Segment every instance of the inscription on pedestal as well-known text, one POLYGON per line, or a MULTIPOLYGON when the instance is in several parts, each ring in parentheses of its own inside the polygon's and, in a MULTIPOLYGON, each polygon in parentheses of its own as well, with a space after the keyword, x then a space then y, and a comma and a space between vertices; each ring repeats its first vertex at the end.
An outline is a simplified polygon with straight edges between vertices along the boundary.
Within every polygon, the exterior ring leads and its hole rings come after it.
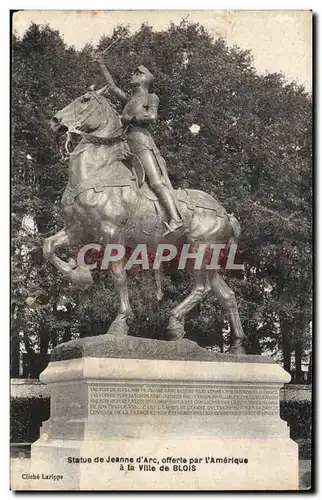
POLYGON ((278 391, 273 389, 241 387, 221 387, 171 386, 131 384, 124 385, 118 384, 106 386, 96 384, 89 387, 89 415, 213 415, 277 415, 279 411, 278 391))

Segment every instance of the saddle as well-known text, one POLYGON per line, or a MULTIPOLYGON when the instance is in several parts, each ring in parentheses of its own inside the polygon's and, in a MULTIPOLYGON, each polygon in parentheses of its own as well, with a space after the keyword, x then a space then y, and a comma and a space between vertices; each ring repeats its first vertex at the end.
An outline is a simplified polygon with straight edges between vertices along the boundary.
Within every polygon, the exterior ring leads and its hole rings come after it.
MULTIPOLYGON (((76 185, 72 186, 68 184, 65 190, 61 201, 63 205, 69 205, 73 204, 75 198, 80 194, 87 190, 92 189, 98 193, 103 191, 105 187, 118 187, 133 186, 134 189, 138 189, 139 194, 153 202, 159 215, 163 218, 163 208, 157 196, 143 179, 138 179, 136 172, 132 173, 130 169, 126 167, 121 161, 114 163, 113 168, 110 168, 108 172, 100 176, 92 176, 76 185)), ((224 217, 226 212, 220 203, 211 196, 201 191, 189 189, 189 193, 186 189, 176 189, 174 193, 176 201, 185 204, 188 209, 193 212, 197 207, 215 211, 218 217, 224 217)), ((179 203, 178 203, 178 209, 181 214, 179 203)))

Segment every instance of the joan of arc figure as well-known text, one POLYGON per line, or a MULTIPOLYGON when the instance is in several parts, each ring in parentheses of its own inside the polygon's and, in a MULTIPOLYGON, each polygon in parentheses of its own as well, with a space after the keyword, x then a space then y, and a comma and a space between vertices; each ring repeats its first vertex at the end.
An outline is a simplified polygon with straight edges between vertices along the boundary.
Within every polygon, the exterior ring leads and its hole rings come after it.
POLYGON ((166 234, 174 232, 183 225, 183 222, 177 208, 172 189, 167 184, 168 176, 166 170, 165 163, 159 152, 149 131, 149 125, 155 122, 157 118, 159 99, 157 95, 149 92, 154 77, 146 67, 142 65, 135 69, 130 81, 131 85, 131 94, 129 98, 115 83, 105 64, 101 55, 97 55, 96 59, 98 62, 102 73, 107 83, 106 92, 112 93, 121 101, 125 104, 122 114, 122 121, 127 131, 127 139, 130 150, 139 160, 145 172, 150 187, 156 195, 168 214, 169 218, 169 230, 166 234), (164 183, 162 176, 166 179, 164 183))

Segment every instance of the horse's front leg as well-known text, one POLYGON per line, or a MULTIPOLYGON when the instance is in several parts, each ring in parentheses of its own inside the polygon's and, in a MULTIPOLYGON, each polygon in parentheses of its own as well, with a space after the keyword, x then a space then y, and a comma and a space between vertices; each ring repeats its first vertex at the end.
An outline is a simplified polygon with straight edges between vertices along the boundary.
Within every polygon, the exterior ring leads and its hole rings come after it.
POLYGON ((123 261, 118 261, 116 262, 111 262, 111 271, 115 286, 118 293, 119 299, 119 304, 118 315, 112 323, 107 333, 117 336, 123 336, 128 334, 129 328, 129 323, 133 318, 133 313, 130 305, 127 286, 127 277, 123 261))
MULTIPOLYGON (((124 268, 125 264, 123 258, 116 260, 110 259, 111 255, 107 256, 107 262, 105 262, 105 254, 103 264, 107 266, 111 273, 118 296, 119 302, 119 307, 117 317, 113 320, 106 334, 111 334, 115 336, 124 336, 128 334, 129 330, 129 321, 133 318, 133 314, 129 300, 127 284, 127 276, 126 271, 124 268)), ((108 245, 106 246, 115 244, 120 245, 124 245, 123 240, 118 222, 110 218, 107 222, 105 219, 102 223, 101 232, 103 235, 103 244, 108 245)), ((119 206, 122 206, 121 201, 119 201, 119 206)))
POLYGON ((88 269, 79 267, 72 258, 69 262, 65 262, 56 255, 55 250, 60 247, 72 246, 80 242, 76 228, 69 228, 71 229, 64 228, 56 234, 46 239, 43 246, 43 251, 44 257, 52 263, 57 269, 61 271, 64 276, 70 280, 78 283, 88 285, 92 283, 92 277, 90 272, 88 269))

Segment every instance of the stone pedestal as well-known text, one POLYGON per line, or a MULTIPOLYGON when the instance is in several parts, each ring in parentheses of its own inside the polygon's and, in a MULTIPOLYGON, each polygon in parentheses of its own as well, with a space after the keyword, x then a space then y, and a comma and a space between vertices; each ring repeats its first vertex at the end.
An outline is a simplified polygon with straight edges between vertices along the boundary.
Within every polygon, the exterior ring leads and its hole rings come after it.
POLYGON ((40 439, 32 445, 31 473, 40 477, 30 480, 30 489, 98 490, 298 490, 298 462, 297 445, 290 439, 287 424, 279 418, 279 388, 290 381, 290 376, 278 365, 261 356, 241 356, 211 354, 188 341, 172 343, 134 338, 130 340, 108 340, 110 348, 103 350, 86 346, 76 352, 69 347, 53 354, 53 359, 41 376, 41 380, 49 385, 51 392, 51 417, 42 427, 40 439), (67 359, 72 353, 77 359, 67 359))

